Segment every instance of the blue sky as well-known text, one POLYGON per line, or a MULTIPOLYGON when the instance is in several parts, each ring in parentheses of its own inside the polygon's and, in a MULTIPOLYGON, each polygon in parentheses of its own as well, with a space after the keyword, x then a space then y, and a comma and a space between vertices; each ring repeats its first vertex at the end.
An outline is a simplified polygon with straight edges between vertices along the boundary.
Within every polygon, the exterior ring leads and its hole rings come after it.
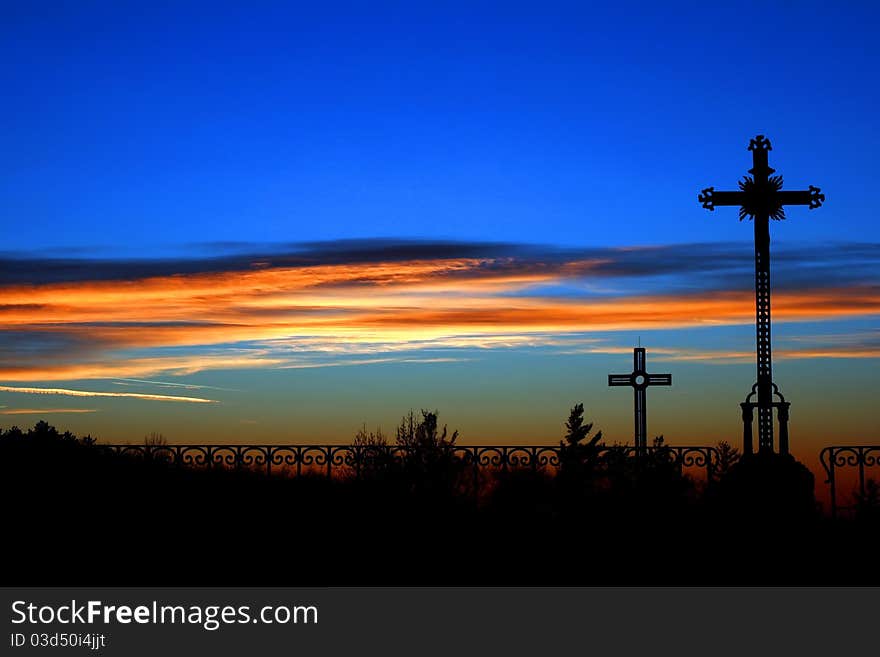
POLYGON ((814 184, 828 191, 828 205, 820 214, 797 208, 775 232, 777 240, 879 239, 869 192, 878 176, 877 153, 877 8, 866 2, 844 9, 807 3, 697 4, 457 3, 340 3, 318 8, 301 3, 170 3, 77 3, 7 3, 0 42, 3 94, 1 180, 6 250, 87 248, 152 256, 204 241, 283 242, 382 236, 599 245, 655 244, 751 238, 731 213, 706 214, 695 201, 701 187, 731 188, 749 166, 748 138, 764 132, 775 145, 770 159, 792 189, 814 184))

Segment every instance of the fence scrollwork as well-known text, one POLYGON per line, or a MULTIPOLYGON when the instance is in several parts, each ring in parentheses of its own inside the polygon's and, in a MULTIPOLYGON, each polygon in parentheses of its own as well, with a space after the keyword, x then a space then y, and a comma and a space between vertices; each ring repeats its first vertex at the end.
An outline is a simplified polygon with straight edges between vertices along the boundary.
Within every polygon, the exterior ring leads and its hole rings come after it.
MULTIPOLYGON (((331 476, 348 472, 358 476, 368 467, 384 465, 405 465, 409 456, 406 447, 395 445, 382 446, 364 445, 259 445, 255 444, 201 445, 138 445, 102 444, 98 448, 120 456, 129 456, 187 467, 262 470, 271 475, 283 472, 300 475, 306 472, 331 476)), ((448 448, 448 454, 453 461, 476 471, 517 469, 556 470, 564 461, 567 448, 557 445, 453 445, 448 448)), ((633 446, 602 445, 593 448, 593 454, 610 462, 617 458, 653 457, 657 461, 667 461, 682 470, 699 471, 710 481, 719 457, 717 448, 709 446, 672 446, 650 447, 640 452, 633 446)), ((846 447, 823 451, 823 464, 829 473, 829 467, 872 465, 880 463, 880 447, 846 447)))
POLYGON ((826 477, 825 483, 829 485, 830 500, 832 517, 836 517, 839 511, 852 509, 855 505, 841 504, 838 498, 838 471, 855 468, 857 473, 856 494, 857 499, 865 500, 868 478, 865 469, 880 466, 880 445, 836 445, 823 448, 820 453, 820 463, 825 471, 826 477))

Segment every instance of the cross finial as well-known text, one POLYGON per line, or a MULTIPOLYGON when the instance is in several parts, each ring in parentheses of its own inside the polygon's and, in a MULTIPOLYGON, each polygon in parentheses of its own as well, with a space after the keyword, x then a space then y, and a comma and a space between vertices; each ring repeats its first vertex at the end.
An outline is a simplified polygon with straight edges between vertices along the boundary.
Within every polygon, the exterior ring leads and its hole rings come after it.
POLYGON ((765 135, 757 135, 755 138, 751 139, 749 145, 748 150, 751 151, 759 150, 766 151, 773 150, 770 141, 763 136, 765 135))

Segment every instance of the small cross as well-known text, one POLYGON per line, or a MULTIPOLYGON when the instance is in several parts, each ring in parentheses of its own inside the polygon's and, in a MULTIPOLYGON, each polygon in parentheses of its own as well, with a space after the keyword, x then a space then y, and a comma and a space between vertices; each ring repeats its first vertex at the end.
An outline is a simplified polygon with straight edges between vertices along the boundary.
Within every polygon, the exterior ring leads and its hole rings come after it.
POLYGON ((608 385, 613 387, 620 386, 631 386, 634 390, 634 442, 638 454, 647 447, 646 398, 646 390, 648 386, 657 385, 672 386, 672 374, 650 374, 646 372, 646 361, 645 348, 637 347, 634 351, 634 365, 633 372, 629 374, 609 374, 608 379, 608 385))

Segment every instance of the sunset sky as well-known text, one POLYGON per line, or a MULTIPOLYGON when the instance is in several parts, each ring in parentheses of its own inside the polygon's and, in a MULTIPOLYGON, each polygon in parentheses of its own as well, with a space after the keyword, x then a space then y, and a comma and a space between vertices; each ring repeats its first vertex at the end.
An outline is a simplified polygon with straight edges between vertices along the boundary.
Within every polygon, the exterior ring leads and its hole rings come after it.
POLYGON ((408 409, 434 408, 470 443, 559 441, 569 408, 578 401, 610 441, 632 441, 632 394, 607 387, 607 373, 630 371, 637 341, 647 348, 649 371, 673 373, 674 386, 648 390, 649 433, 676 443, 740 442, 739 404, 755 380, 752 225, 728 207, 709 213, 696 200, 701 188, 732 189, 751 165, 748 139, 765 133, 774 145, 769 159, 790 190, 818 185, 827 196, 822 209, 792 208, 772 226, 774 378, 792 404, 792 450, 810 462, 825 443, 876 442, 877 367, 880 362, 880 228, 875 220, 880 149, 877 28, 880 11, 865 2, 845 9, 810 3, 667 4, 515 3, 342 3, 315 8, 295 3, 172 3, 18 3, 4 4, 1 34, 0 160, 0 427, 29 426, 39 419, 110 442, 139 441, 154 431, 174 442, 347 442, 363 423, 389 431, 408 409))

